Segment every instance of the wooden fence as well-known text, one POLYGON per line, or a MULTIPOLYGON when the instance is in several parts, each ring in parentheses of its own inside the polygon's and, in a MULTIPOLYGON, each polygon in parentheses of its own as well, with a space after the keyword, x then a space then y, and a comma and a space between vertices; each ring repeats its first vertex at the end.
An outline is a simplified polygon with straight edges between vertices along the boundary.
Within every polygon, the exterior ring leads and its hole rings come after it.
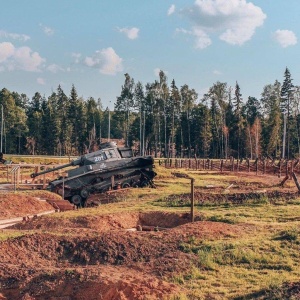
POLYGON ((51 169, 60 166, 59 164, 54 165, 30 164, 10 164, 4 165, 0 165, 0 184, 6 184, 13 185, 14 189, 24 186, 29 186, 37 188, 45 188, 49 181, 49 177, 55 178, 63 170, 54 171, 47 174, 44 174, 40 176, 35 178, 31 178, 30 176, 32 173, 36 173, 42 171, 51 169))
POLYGON ((159 159, 158 161, 159 165, 163 165, 167 168, 173 168, 178 169, 182 168, 187 169, 204 171, 205 170, 224 172, 254 172, 257 174, 271 174, 278 175, 279 177, 287 175, 291 173, 300 173, 300 168, 299 159, 295 160, 273 160, 265 158, 253 160, 247 159, 240 160, 232 158, 227 160, 223 159, 176 159, 159 159))

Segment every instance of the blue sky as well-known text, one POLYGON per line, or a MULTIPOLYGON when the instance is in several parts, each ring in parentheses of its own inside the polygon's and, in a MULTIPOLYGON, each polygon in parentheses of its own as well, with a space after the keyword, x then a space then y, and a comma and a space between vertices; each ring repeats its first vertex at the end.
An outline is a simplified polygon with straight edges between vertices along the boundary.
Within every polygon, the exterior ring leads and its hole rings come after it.
POLYGON ((300 0, 198 0, 194 1, 182 0, 171 1, 167 0, 109 0, 50 0, 0 0, 1 7, 0 30, 0 86, 19 93, 25 93, 30 99, 36 91, 47 97, 61 85, 65 93, 69 96, 72 84, 76 87, 79 96, 101 98, 103 105, 112 107, 121 90, 125 78, 123 74, 128 73, 136 82, 140 81, 144 84, 158 79, 158 71, 162 70, 167 74, 169 85, 174 78, 178 87, 187 84, 198 92, 199 98, 217 81, 226 82, 233 87, 238 80, 244 101, 250 96, 259 98, 265 84, 272 84, 276 79, 282 82, 285 68, 289 68, 295 85, 300 85, 300 51, 298 39, 300 35, 300 0))

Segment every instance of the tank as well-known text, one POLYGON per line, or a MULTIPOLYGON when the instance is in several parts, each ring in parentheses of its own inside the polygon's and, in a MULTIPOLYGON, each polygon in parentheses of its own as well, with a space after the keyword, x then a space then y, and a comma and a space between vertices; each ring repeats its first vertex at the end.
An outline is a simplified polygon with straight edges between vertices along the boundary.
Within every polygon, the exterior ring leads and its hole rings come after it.
POLYGON ((101 193, 105 192, 111 189, 119 189, 131 187, 139 187, 154 186, 152 179, 157 175, 153 170, 154 166, 154 161, 152 156, 134 156, 131 148, 119 147, 113 142, 100 144, 100 150, 84 155, 67 164, 61 166, 36 173, 31 174, 32 178, 61 169, 65 169, 66 176, 62 176, 50 182, 47 189, 62 196, 65 199, 79 207, 84 207, 87 200, 90 194, 101 193))

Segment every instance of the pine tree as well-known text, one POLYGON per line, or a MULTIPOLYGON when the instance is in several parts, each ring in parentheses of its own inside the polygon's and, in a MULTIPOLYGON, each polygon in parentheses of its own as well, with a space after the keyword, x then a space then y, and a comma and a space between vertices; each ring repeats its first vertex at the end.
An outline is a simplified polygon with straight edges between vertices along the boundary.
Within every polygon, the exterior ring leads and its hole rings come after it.
POLYGON ((170 129, 171 133, 170 140, 171 155, 169 156, 173 157, 176 155, 176 151, 175 144, 176 146, 177 142, 175 139, 175 135, 179 127, 180 121, 181 104, 180 97, 180 93, 175 83, 175 81, 173 78, 171 85, 171 95, 169 99, 169 101, 168 108, 169 106, 171 120, 170 125, 170 129))
POLYGON ((68 98, 65 94, 60 85, 59 85, 57 89, 57 106, 58 126, 59 130, 57 143, 57 147, 59 155, 65 155, 70 153, 70 149, 71 145, 70 144, 71 126, 68 121, 68 110, 69 102, 68 98))
POLYGON ((276 80, 273 85, 270 84, 265 86, 262 93, 261 104, 262 102, 262 112, 263 110, 262 119, 263 122, 262 127, 262 142, 263 150, 267 155, 276 157, 279 153, 280 141, 280 128, 282 123, 281 118, 280 104, 281 92, 281 84, 276 80))
POLYGON ((228 153, 228 136, 229 132, 227 123, 226 114, 229 98, 229 92, 226 83, 217 82, 210 88, 208 92, 204 97, 203 102, 209 102, 211 107, 211 127, 212 133, 211 148, 211 152, 213 157, 227 157, 228 153))
POLYGON ((245 142, 242 138, 242 134, 244 130, 244 126, 243 121, 244 121, 242 113, 242 107, 243 105, 242 100, 242 96, 240 92, 240 88, 237 82, 236 81, 235 92, 233 101, 234 107, 234 111, 236 126, 236 131, 237 135, 236 136, 237 156, 238 160, 244 154, 242 150, 245 143, 243 142, 245 142))
POLYGON ((145 123, 144 119, 145 113, 145 97, 142 83, 140 81, 136 84, 134 92, 134 106, 138 109, 139 129, 139 155, 143 155, 145 147, 145 139, 144 141, 145 133, 145 123))
POLYGON ((291 119, 293 104, 293 94, 294 88, 290 72, 288 68, 286 68, 285 71, 284 76, 284 80, 281 89, 281 108, 283 115, 284 126, 283 141, 283 155, 282 153, 283 158, 287 157, 288 160, 290 156, 290 127, 291 119), (286 155, 285 152, 285 146, 286 148, 286 155))
POLYGON ((27 124, 29 129, 30 135, 31 140, 34 141, 35 145, 35 150, 33 154, 37 154, 41 152, 42 145, 41 144, 42 137, 41 134, 42 108, 41 110, 42 98, 42 96, 37 91, 29 104, 28 113, 28 117, 27 124))
POLYGON ((118 97, 114 107, 116 114, 116 118, 118 118, 120 123, 120 128, 124 128, 124 136, 126 145, 128 146, 129 142, 130 122, 130 112, 131 112, 134 105, 133 95, 134 91, 134 81, 127 72, 125 75, 125 82, 123 86, 122 85, 121 95, 118 97))
POLYGON ((188 157, 191 157, 192 152, 191 151, 191 128, 192 110, 195 104, 198 95, 194 89, 190 89, 188 85, 183 85, 180 90, 182 107, 182 132, 187 132, 187 134, 183 136, 183 139, 184 145, 188 150, 188 157))
POLYGON ((67 108, 67 124, 70 125, 71 132, 70 139, 71 144, 71 148, 70 150, 73 155, 78 155, 78 152, 80 152, 80 145, 79 141, 81 133, 80 130, 81 123, 80 125, 81 114, 80 101, 79 101, 76 89, 74 85, 72 85, 72 86, 69 99, 69 104, 67 108))

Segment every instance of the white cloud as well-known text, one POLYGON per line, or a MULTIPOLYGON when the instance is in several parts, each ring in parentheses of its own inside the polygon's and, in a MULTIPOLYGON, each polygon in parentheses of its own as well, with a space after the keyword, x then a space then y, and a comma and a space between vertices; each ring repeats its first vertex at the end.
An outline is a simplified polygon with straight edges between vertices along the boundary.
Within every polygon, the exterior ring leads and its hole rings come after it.
POLYGON ((14 59, 16 63, 17 68, 28 71, 39 71, 39 68, 41 65, 45 60, 36 52, 32 52, 32 50, 28 47, 21 47, 16 49, 14 55, 14 59))
POLYGON ((0 37, 8 38, 12 39, 26 42, 26 41, 30 39, 30 37, 28 35, 22 34, 13 33, 9 33, 3 30, 0 30, 0 37))
POLYGON ((167 14, 168 16, 172 15, 175 11, 175 9, 176 9, 174 4, 172 4, 168 10, 167 14))
POLYGON ((198 49, 203 49, 211 45, 211 40, 207 34, 206 35, 205 31, 197 27, 194 27, 193 30, 193 34, 195 37, 195 47, 198 49))
POLYGON ((79 63, 80 62, 81 54, 79 53, 72 53, 71 56, 75 59, 75 63, 79 63))
POLYGON ((42 25, 44 24, 39 24, 39 25, 42 29, 44 33, 48 36, 52 36, 54 33, 54 29, 51 28, 47 26, 42 25))
POLYGON ((261 9, 261 8, 245 0, 196 0, 192 7, 182 10, 182 14, 190 20, 192 24, 192 33, 196 39, 196 47, 202 49, 210 45, 211 43, 210 34, 218 34, 220 39, 232 45, 241 45, 252 38, 257 28, 263 25, 266 16, 261 9))
POLYGON ((222 73, 218 70, 214 70, 213 73, 215 75, 221 75, 222 73))
POLYGON ((119 72, 123 71, 122 58, 119 57, 116 53, 113 48, 110 47, 108 48, 96 51, 93 56, 85 58, 84 63, 89 67, 91 67, 98 68, 102 74, 110 75, 114 75, 119 72))
POLYGON ((56 73, 60 71, 64 71, 64 69, 58 65, 54 64, 52 64, 48 66, 47 69, 49 71, 53 73, 56 73))
POLYGON ((193 36, 195 39, 195 48, 198 49, 203 49, 211 45, 212 42, 209 36, 203 30, 198 27, 193 27, 192 30, 186 30, 182 28, 177 28, 176 31, 177 33, 181 33, 193 36))
POLYGON ((54 30, 52 28, 48 27, 44 27, 44 33, 49 36, 50 36, 54 34, 54 30))
POLYGON ((0 43, 0 63, 7 61, 7 59, 8 59, 13 56, 15 49, 15 48, 12 43, 6 42, 2 42, 4 43, 0 43))
POLYGON ((293 31, 287 30, 278 30, 274 33, 274 37, 277 42, 284 48, 298 44, 297 43, 297 38, 293 31))
POLYGON ((41 85, 45 85, 45 80, 43 78, 39 77, 38 79, 37 77, 37 83, 41 85))
POLYGON ((134 27, 130 28, 118 28, 118 31, 125 34, 127 37, 128 38, 133 40, 138 38, 139 30, 138 28, 134 27))
POLYGON ((0 43, 0 59, 1 69, 6 69, 10 71, 16 70, 33 71, 31 72, 39 71, 42 64, 45 60, 37 52, 33 52, 29 47, 25 47, 16 48, 13 44, 8 42, 3 42, 5 43, 0 43))

